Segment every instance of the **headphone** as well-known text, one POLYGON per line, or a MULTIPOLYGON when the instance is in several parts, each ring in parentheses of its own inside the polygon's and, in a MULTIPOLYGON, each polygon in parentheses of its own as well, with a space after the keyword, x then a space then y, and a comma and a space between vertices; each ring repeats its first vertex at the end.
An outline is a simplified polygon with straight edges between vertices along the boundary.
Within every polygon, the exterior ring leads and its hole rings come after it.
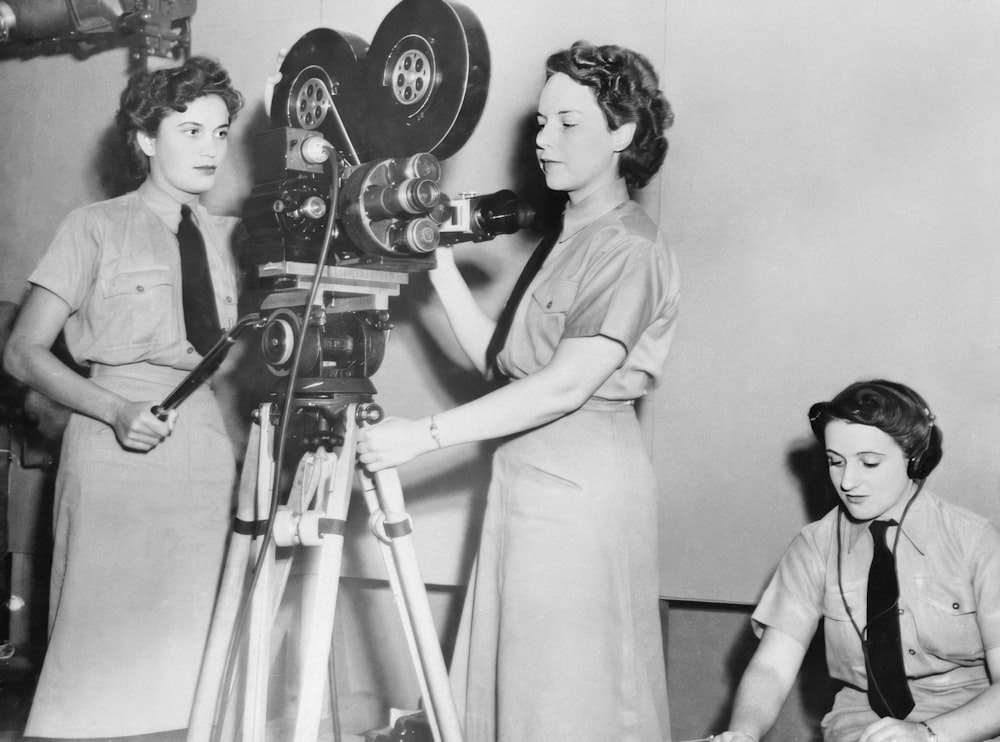
POLYGON ((916 415, 920 417, 927 431, 922 441, 910 457, 907 464, 907 475, 911 480, 923 481, 930 475, 942 458, 942 432, 935 422, 936 418, 922 398, 914 391, 905 385, 885 380, 875 380, 857 382, 849 386, 829 402, 820 402, 811 406, 808 415, 815 436, 822 443, 824 439, 824 428, 829 419, 836 418, 881 427, 876 422, 864 422, 855 403, 861 393, 868 391, 895 399, 909 417, 916 415), (842 411, 846 408, 855 414, 845 418, 842 411))

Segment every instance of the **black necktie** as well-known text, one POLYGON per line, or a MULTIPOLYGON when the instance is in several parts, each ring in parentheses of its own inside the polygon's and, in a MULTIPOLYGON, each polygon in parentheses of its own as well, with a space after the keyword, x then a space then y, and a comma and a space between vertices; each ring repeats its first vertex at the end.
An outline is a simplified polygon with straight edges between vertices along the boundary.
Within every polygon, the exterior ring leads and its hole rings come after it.
POLYGON ((887 545, 885 530, 896 521, 874 521, 869 525, 874 541, 874 554, 868 581, 868 611, 866 633, 867 652, 866 665, 868 676, 868 696, 871 707, 881 717, 905 718, 915 706, 906 680, 900 635, 898 601, 899 594, 894 555, 887 545))
POLYGON ((510 330, 514 315, 528 287, 539 271, 547 257, 556 243, 560 232, 557 230, 545 236, 535 249, 523 269, 502 311, 493 334, 487 348, 487 364, 498 377, 503 376, 497 364, 497 355, 503 348, 510 330))
POLYGON ((182 278, 182 295, 185 325, 188 340, 200 354, 205 355, 219 339, 221 331, 204 241, 200 232, 193 220, 191 209, 183 204, 177 234, 180 251, 182 278))

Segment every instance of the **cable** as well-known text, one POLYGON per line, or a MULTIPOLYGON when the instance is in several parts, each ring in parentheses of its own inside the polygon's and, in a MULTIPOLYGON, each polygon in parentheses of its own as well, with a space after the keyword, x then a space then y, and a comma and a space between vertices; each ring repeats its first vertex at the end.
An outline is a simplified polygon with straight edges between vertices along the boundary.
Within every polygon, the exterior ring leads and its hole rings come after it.
POLYGON ((327 161, 331 176, 329 212, 316 270, 313 278, 302 329, 295 345, 285 393, 285 402, 279 422, 276 435, 278 443, 271 485, 272 496, 270 503, 266 530, 252 572, 251 583, 241 602, 234 629, 227 652, 226 663, 213 721, 212 742, 218 742, 226 707, 233 685, 237 653, 236 649, 245 635, 249 613, 250 599, 257 589, 260 573, 269 548, 274 538, 274 521, 278 506, 278 495, 286 450, 287 434, 292 413, 295 390, 310 314, 319 294, 322 276, 333 240, 339 235, 335 224, 339 194, 339 168, 337 160, 337 150, 327 142, 325 148, 330 155, 327 161))

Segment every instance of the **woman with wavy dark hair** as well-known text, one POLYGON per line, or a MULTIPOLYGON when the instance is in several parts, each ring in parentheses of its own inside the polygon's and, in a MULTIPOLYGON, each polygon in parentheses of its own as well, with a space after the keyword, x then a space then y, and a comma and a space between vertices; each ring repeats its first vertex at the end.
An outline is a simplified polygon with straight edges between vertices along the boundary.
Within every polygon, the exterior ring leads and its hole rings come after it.
POLYGON ((800 531, 786 551, 751 618, 760 642, 739 685, 728 730, 713 738, 719 742, 758 742, 767 734, 791 688, 818 626, 823 623, 828 673, 842 685, 821 724, 825 742, 973 742, 1000 739, 1000 534, 986 518, 952 504, 924 486, 941 459, 943 438, 939 424, 922 396, 906 385, 883 379, 856 381, 827 402, 818 402, 809 409, 809 424, 825 452, 831 481, 841 504, 800 531))
POLYGON ((673 119, 653 68, 643 56, 617 46, 580 44, 550 57, 537 111, 536 155, 548 187, 568 196, 561 229, 544 239, 531 260, 516 289, 498 322, 479 308, 458 270, 451 250, 441 249, 431 279, 464 352, 484 375, 495 369, 507 382, 479 399, 421 420, 389 420, 366 429, 359 447, 361 463, 374 472, 446 446, 499 438, 479 551, 451 668, 455 695, 468 742, 577 740, 645 742, 670 738, 658 595, 657 483, 635 413, 635 403, 659 382, 674 332, 679 293, 677 265, 658 228, 630 196, 629 189, 644 186, 661 166, 667 147, 663 133, 673 119))
POLYGON ((70 212, 29 280, 29 291, 3 356, 6 370, 20 381, 73 411, 63 439, 56 491, 49 644, 25 733, 30 737, 87 739, 171 733, 187 726, 226 542, 236 474, 233 453, 215 397, 207 384, 164 421, 150 411, 193 369, 209 346, 236 321, 236 268, 230 244, 238 219, 210 215, 198 200, 212 186, 226 153, 230 123, 244 102, 224 70, 213 60, 196 57, 177 67, 135 74, 121 95, 117 122, 142 184, 125 195, 70 212), (69 369, 50 350, 61 331, 75 361, 90 369, 86 378, 69 369), (189 252, 201 259, 202 271, 187 269, 189 252))

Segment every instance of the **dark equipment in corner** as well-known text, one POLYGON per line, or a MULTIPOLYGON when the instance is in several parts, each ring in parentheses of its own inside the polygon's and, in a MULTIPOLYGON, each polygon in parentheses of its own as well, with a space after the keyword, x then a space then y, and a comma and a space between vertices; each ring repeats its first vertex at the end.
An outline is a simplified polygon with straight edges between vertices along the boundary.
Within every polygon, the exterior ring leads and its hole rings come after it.
POLYGON ((191 20, 196 11, 197 0, 121 0, 116 5, 102 0, 0 0, 0 49, 7 55, 31 56, 41 54, 69 53, 84 58, 100 51, 120 47, 130 47, 132 67, 144 67, 149 57, 180 59, 188 57, 191 44, 191 20))

